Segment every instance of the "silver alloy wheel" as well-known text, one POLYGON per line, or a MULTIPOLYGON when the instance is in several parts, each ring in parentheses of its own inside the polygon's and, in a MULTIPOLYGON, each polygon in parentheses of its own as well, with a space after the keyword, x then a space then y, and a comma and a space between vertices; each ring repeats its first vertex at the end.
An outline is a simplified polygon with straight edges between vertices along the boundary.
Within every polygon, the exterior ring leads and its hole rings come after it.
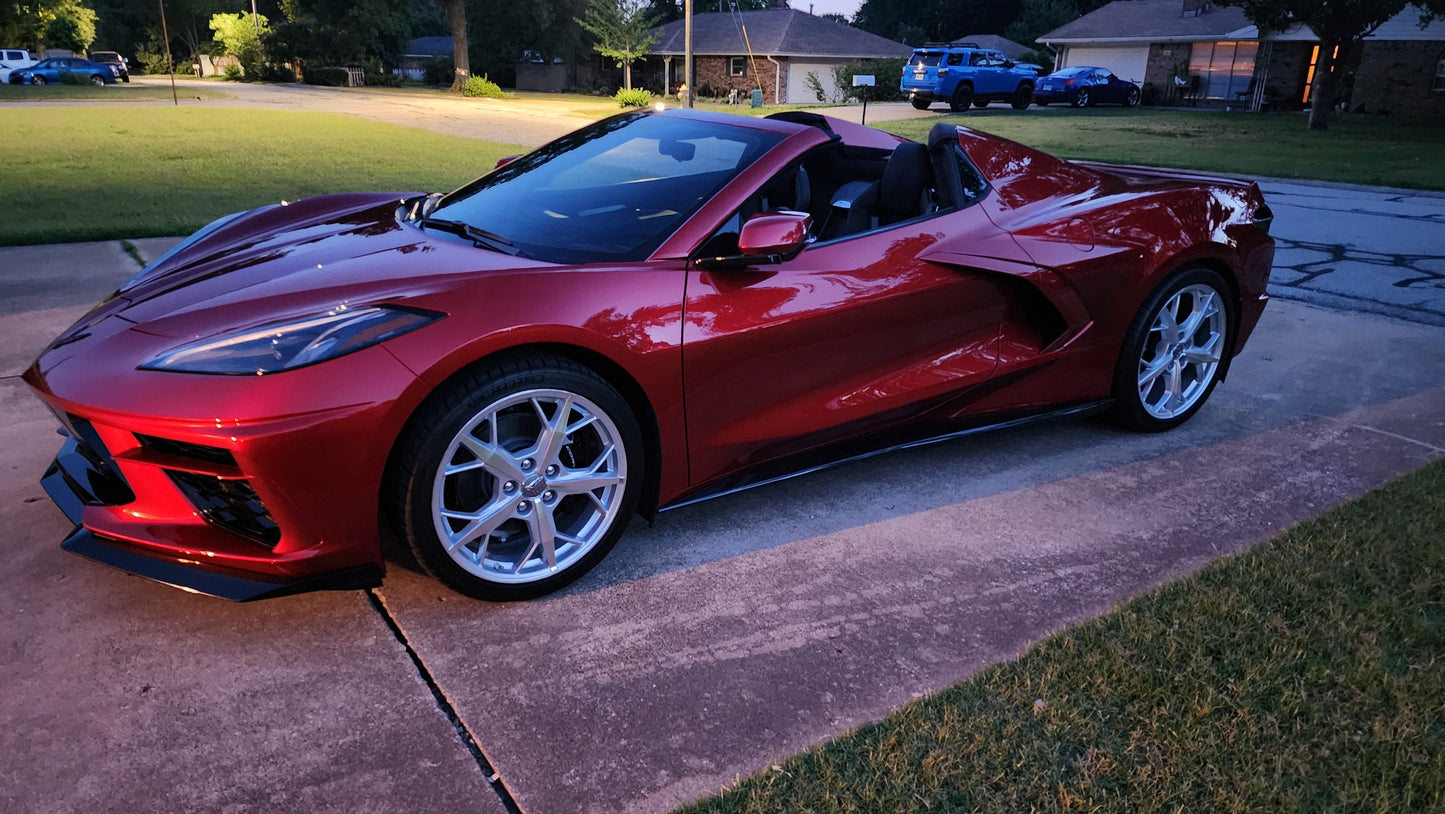
POLYGON ((1225 305, 1219 292, 1210 285, 1194 284, 1175 292, 1155 315, 1143 344, 1138 365, 1138 392, 1142 406, 1149 415, 1159 420, 1171 420, 1192 408, 1208 391, 1223 357, 1226 319, 1225 305))
POLYGON ((436 534, 451 558, 468 573, 490 582, 529 583, 553 576, 579 561, 608 534, 623 502, 627 473, 627 456, 620 431, 611 418, 590 400, 565 390, 537 389, 506 395, 479 411, 451 440, 434 477, 431 504, 436 534))

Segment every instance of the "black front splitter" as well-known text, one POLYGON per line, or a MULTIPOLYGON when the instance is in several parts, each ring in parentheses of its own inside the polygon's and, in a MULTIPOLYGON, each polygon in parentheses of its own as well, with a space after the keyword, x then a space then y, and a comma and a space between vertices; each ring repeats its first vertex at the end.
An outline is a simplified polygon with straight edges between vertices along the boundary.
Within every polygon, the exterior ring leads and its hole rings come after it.
POLYGON ((100 537, 83 527, 77 527, 61 545, 65 550, 142 577, 189 592, 240 602, 271 598, 320 590, 357 590, 381 585, 382 569, 374 565, 361 566, 311 577, 292 579, 266 579, 255 575, 180 562, 143 553, 121 542, 100 537))

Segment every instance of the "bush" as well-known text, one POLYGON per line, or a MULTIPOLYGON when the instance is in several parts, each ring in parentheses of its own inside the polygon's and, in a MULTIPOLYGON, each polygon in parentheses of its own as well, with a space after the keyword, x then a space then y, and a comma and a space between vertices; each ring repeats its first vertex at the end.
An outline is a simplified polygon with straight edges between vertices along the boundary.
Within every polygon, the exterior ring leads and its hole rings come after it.
POLYGON ((448 86, 453 82, 455 70, 452 56, 442 56, 427 59, 423 64, 424 76, 423 81, 429 85, 443 85, 448 86))
POLYGON ((862 101, 865 95, 868 101, 893 101, 901 96, 900 87, 904 63, 903 59, 874 59, 858 61, 838 66, 833 69, 835 85, 839 93, 849 100, 862 101), (852 82, 854 75, 871 75, 875 76, 875 85, 871 87, 853 87, 852 82))
POLYGON ((654 100, 651 92, 645 89, 633 89, 619 89, 613 98, 620 107, 634 107, 641 108, 650 106, 654 100))
POLYGON ((402 77, 395 73, 383 70, 377 71, 367 70, 364 74, 364 81, 366 85, 371 86, 398 87, 402 86, 402 77))
POLYGON ((244 73, 240 66, 235 64, 227 64, 224 69, 224 78, 228 81, 242 81, 244 78, 244 73))
POLYGON ((283 63, 266 63, 260 71, 260 81, 278 83, 296 82, 297 78, 294 70, 289 66, 283 63))
POLYGON ((308 84, 325 86, 344 87, 349 86, 349 73, 345 68, 337 67, 315 67, 305 66, 303 70, 302 81, 308 84))
POLYGON ((463 86, 462 92, 464 96, 471 97, 506 98, 506 95, 496 83, 490 81, 485 75, 481 77, 472 76, 467 79, 463 86))

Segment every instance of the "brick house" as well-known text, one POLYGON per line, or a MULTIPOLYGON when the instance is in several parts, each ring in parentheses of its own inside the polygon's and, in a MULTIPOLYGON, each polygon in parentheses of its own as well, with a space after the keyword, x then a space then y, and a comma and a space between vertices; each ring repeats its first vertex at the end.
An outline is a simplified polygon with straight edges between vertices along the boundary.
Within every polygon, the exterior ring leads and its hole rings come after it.
MULTIPOLYGON (((1104 67, 1121 77, 1153 88, 1156 100, 1168 102, 1184 99, 1220 106, 1240 105, 1252 109, 1298 109, 1307 105, 1318 47, 1317 36, 1301 25, 1284 32, 1260 32, 1236 6, 1216 7, 1206 0, 1117 0, 1037 38, 1057 51, 1055 69, 1083 65, 1104 67)), ((1445 116, 1445 22, 1436 21, 1422 30, 1418 23, 1421 10, 1410 7, 1369 35, 1353 54, 1345 55, 1344 102, 1352 108, 1445 116)))
MULTIPOLYGON (((833 67, 865 59, 906 59, 913 51, 909 46, 827 19, 789 8, 771 8, 757 11, 700 13, 693 15, 694 88, 721 97, 736 89, 744 98, 754 89, 761 88, 767 104, 817 102, 816 93, 808 87, 808 74, 814 74, 829 97, 836 93, 832 79, 833 67)), ((683 83, 684 45, 684 22, 679 20, 656 28, 660 36, 642 67, 645 85, 672 93, 683 83)))

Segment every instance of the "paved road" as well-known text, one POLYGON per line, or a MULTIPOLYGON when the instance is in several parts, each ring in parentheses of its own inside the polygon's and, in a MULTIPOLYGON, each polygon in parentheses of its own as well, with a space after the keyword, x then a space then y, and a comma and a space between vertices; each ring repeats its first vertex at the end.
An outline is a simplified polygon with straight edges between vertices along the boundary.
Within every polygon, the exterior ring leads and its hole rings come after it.
MULTIPOLYGON (((448 593, 398 561, 380 590, 310 595, 239 606, 171 591, 65 554, 55 545, 68 530, 35 481, 58 445, 52 418, 24 389, 16 376, 48 339, 138 268, 117 243, 0 250, 0 521, 8 554, 0 583, 0 811, 167 810, 504 811, 500 791, 524 812, 654 812, 698 796, 1015 653, 1059 626, 1095 615, 1119 600, 1260 539, 1445 453, 1445 332, 1438 327, 1444 201, 1438 196, 1269 183, 1283 246, 1273 301, 1248 349, 1204 411, 1175 433, 1141 437, 1083 421, 1020 429, 885 457, 665 514, 652 529, 638 523, 599 569, 559 595, 526 604, 485 605, 448 593), (1396 275, 1385 285, 1412 298, 1388 299, 1372 274, 1396 275)), ((170 241, 137 241, 141 254, 155 257, 170 241)))

